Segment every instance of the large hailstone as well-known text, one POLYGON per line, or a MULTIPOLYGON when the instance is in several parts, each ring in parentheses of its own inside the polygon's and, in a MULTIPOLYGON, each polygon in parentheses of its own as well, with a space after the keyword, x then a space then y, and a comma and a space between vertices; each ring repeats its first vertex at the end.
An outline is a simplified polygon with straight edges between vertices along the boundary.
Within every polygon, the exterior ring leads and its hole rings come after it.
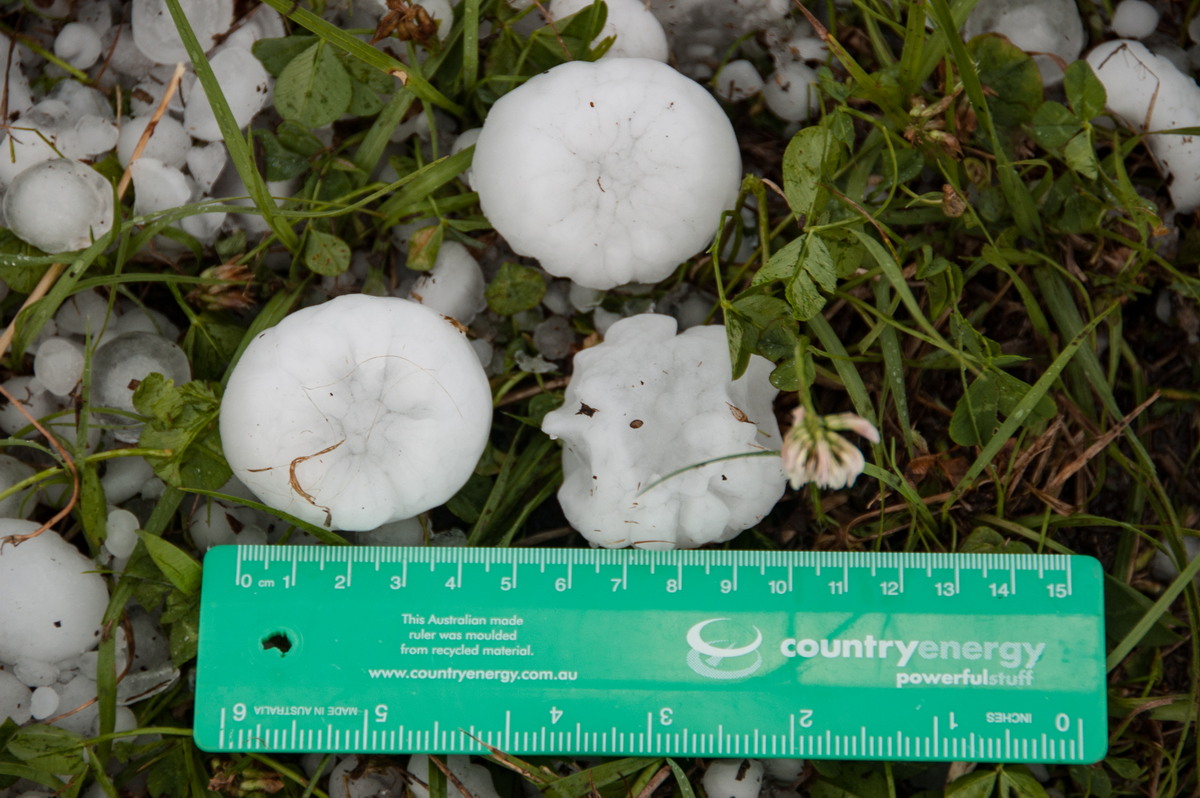
MULTIPOLYGON (((99 643, 102 618, 109 599, 107 588, 94 563, 53 531, 48 530, 15 546, 10 544, 0 547, 0 663, 16 664, 17 659, 53 662, 75 657, 91 649, 99 643)), ((13 519, 0 519, 0 538, 33 533, 40 527, 36 522, 13 519)))
POLYGON ((228 383, 219 418, 224 452, 236 476, 266 504, 318 525, 352 531, 370 530, 389 522, 411 517, 449 500, 469 478, 485 446, 490 427, 492 403, 488 381, 466 337, 440 314, 409 300, 349 294, 293 314, 260 335, 246 348, 228 383))
POLYGON ((551 437, 563 439, 564 482, 557 496, 571 525, 597 546, 655 548, 694 547, 731 538, 759 522, 783 494, 785 481, 779 456, 756 456, 724 460, 682 472, 651 488, 652 483, 681 469, 719 457, 776 450, 781 446, 779 430, 771 405, 777 390, 769 383, 770 362, 754 355, 743 377, 732 382, 725 329, 721 326, 696 327, 676 336, 676 319, 660 314, 643 314, 613 323, 601 345, 578 352, 563 407, 546 415, 541 428, 551 437))
POLYGON ((29 167, 16 176, 3 200, 4 215, 12 232, 25 241, 50 254, 79 249, 89 246, 93 239, 102 237, 111 228, 114 205, 111 185, 98 173, 84 164, 68 159, 52 159, 29 167))
MULTIPOLYGON (((1088 53, 1085 58, 1106 90, 1108 110, 1136 131, 1162 131, 1200 125, 1200 88, 1192 78, 1181 72, 1166 58, 1154 54, 1138 41, 1115 40, 1101 44, 1088 53)), ((1161 170, 1172 177, 1169 192, 1176 210, 1184 214, 1200 207, 1200 142, 1194 137, 1155 132, 1145 134, 1145 141, 1161 170)))
POLYGON ((639 58, 617 58, 594 62, 567 62, 533 78, 500 99, 489 112, 476 145, 471 178, 486 216, 517 253, 535 257, 548 272, 591 288, 604 289, 631 282, 653 283, 664 279, 682 262, 705 247, 716 231, 722 211, 733 206, 740 182, 741 162, 734 131, 718 102, 702 87, 661 62, 639 58))

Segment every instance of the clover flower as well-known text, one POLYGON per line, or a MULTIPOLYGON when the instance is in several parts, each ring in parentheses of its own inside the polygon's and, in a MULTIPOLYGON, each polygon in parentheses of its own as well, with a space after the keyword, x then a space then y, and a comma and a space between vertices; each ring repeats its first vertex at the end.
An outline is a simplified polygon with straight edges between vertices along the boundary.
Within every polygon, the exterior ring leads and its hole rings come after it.
POLYGON ((793 490, 811 481, 821 488, 842 488, 850 486, 863 471, 865 460, 860 450, 837 432, 841 430, 852 431, 876 444, 880 439, 878 431, 869 421, 853 413, 841 413, 825 416, 807 414, 804 407, 800 406, 793 411, 793 427, 785 434, 782 449, 783 467, 793 490))

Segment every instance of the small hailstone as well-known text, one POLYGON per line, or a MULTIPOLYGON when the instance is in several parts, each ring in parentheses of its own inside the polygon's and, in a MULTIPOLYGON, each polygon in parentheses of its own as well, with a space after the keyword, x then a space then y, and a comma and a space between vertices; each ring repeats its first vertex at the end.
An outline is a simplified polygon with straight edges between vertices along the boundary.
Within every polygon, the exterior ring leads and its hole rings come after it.
POLYGON ((482 367, 486 369, 491 365, 494 357, 494 349, 492 345, 486 341, 481 339, 472 339, 470 343, 478 358, 482 367))
POLYGON ((143 157, 134 162, 130 168, 135 195, 134 210, 139 215, 153 214, 171 210, 187 204, 191 201, 194 191, 194 187, 191 182, 179 169, 167 165, 156 159, 143 157))
POLYGON ((514 355, 515 362, 520 370, 527 373, 536 374, 544 374, 556 371, 559 368, 554 364, 549 362, 540 355, 531 355, 523 351, 518 350, 514 355))
MULTIPOLYGON (((605 23, 597 37, 596 42, 611 36, 616 39, 601 58, 648 58, 665 63, 668 59, 669 51, 666 35, 660 23, 643 0, 606 0, 607 14, 605 23)), ((588 8, 592 5, 591 0, 552 0, 548 9, 553 18, 560 19, 588 8)))
MULTIPOLYGON (((158 0, 132 0, 132 24, 133 40, 148 59, 160 64, 173 64, 177 62, 188 62, 188 56, 166 4, 158 0)), ((233 0, 189 0, 180 4, 185 15, 188 19, 202 48, 207 51, 217 43, 218 38, 229 30, 233 21, 233 0)))
MULTIPOLYGON (((191 375, 189 362, 181 347, 153 333, 134 332, 119 335, 97 349, 93 361, 92 399, 95 406, 134 413, 133 395, 136 384, 152 373, 158 373, 180 385, 188 381, 191 375)), ((137 440, 142 424, 130 425, 127 417, 117 417, 113 420, 121 425, 115 432, 117 439, 130 442, 137 440)))
POLYGON ((723 759, 712 761, 705 772, 702 782, 705 792, 709 798, 758 798, 761 788, 764 769, 761 761, 747 759, 723 759))
MULTIPOLYGON (((499 798, 493 782, 491 773, 484 765, 473 764, 467 755, 450 755, 443 760, 448 770, 457 777, 468 793, 475 798, 499 798)), ((427 754, 413 754, 409 761, 407 769, 417 780, 407 786, 413 798, 429 798, 430 793, 427 786, 429 781, 429 763, 427 754)), ((457 790, 452 791, 457 795, 457 790)))
POLYGON ((100 36, 105 36, 113 27, 113 12, 112 5, 106 0, 90 0, 92 1, 77 3, 75 11, 75 18, 77 22, 88 25, 100 36))
POLYGON ((767 79, 762 89, 763 97, 769 109, 782 119, 794 122, 803 122, 818 109, 817 74, 813 69, 800 62, 792 62, 779 69, 767 79))
POLYGON ((585 313, 598 307, 605 296, 604 292, 600 290, 586 287, 573 283, 568 295, 572 305, 578 312, 585 313))
POLYGON ((54 721, 53 725, 86 736, 92 736, 97 732, 98 716, 97 688, 95 680, 78 674, 59 690, 60 699, 59 714, 70 712, 72 713, 54 721))
POLYGON ((1018 47, 1033 54, 1044 83, 1048 86, 1061 83, 1064 74, 1060 63, 1070 63, 1078 57, 1087 40, 1081 16, 1074 0, 1008 0, 1001 2, 994 0, 976 5, 964 25, 964 36, 971 37, 990 32, 1002 34, 1018 47))
POLYGON ((169 661, 151 669, 141 670, 130 673, 117 684, 117 700, 119 704, 128 705, 168 690, 180 679, 180 672, 169 661))
POLYGON ((95 64, 102 50, 101 36, 90 26, 76 22, 65 24, 54 41, 54 53, 75 68, 86 70, 95 64))
POLYGON ((140 525, 138 518, 132 513, 126 510, 117 508, 109 508, 106 524, 106 537, 103 545, 113 556, 119 559, 125 559, 131 555, 138 541, 136 531, 140 525))
POLYGON ((484 277, 479 264, 464 245, 455 241, 444 241, 439 249, 433 269, 419 278, 411 289, 410 298, 460 322, 468 326, 486 306, 484 277))
MULTIPOLYGON (((6 545, 0 553, 0 662, 13 662, 25 658, 53 662, 80 655, 99 643, 100 625, 109 597, 104 579, 94 571, 96 565, 51 529, 16 546, 6 545)), ((36 522, 0 518, 0 537, 15 534, 29 534, 40 528, 36 522)))
POLYGON ((31 691, 15 676, 7 670, 0 669, 0 723, 5 719, 11 719, 18 725, 22 725, 30 721, 31 715, 31 691))
POLYGON ((108 314, 108 303, 103 297, 94 291, 82 291, 71 295, 59 308, 55 316, 55 321, 60 335, 85 335, 98 336, 105 327, 108 314))
POLYGON ((621 314, 610 311, 602 307, 596 307, 593 312, 593 328, 602 336, 606 335, 610 327, 623 318, 621 314))
MULTIPOLYGON (((262 64, 249 50, 240 48, 224 49, 210 60, 212 70, 221 87, 235 122, 239 129, 244 129, 269 100, 271 79, 262 64)), ((218 141, 223 137, 208 99, 197 79, 187 94, 183 127, 194 137, 206 141, 218 141)))
POLYGON ((53 688, 48 686, 41 686, 33 691, 30 704, 31 716, 37 720, 42 720, 56 714, 60 701, 59 693, 53 688))
MULTIPOLYGON (((37 502, 34 496, 35 487, 31 486, 0 501, 0 517, 11 518, 28 518, 36 507, 37 502)), ((34 475, 35 471, 32 467, 10 455, 0 454, 0 493, 34 475)))
MULTIPOLYGON (((3 383, 6 390, 18 400, 29 415, 36 419, 41 419, 58 409, 58 405, 52 394, 34 377, 14 377, 3 383)), ((25 415, 12 403, 5 402, 0 407, 0 430, 9 435, 15 435, 21 430, 31 426, 25 415)))
MULTIPOLYGON (((169 166, 180 168, 186 164, 191 142, 191 138, 184 129, 182 124, 169 115, 164 115, 159 119, 141 157, 154 158, 169 166)), ((143 115, 124 120, 116 147, 118 159, 122 166, 128 165, 139 141, 150 121, 152 115, 143 115)))
POLYGON ((728 62, 718 73, 715 79, 717 95, 730 102, 736 102, 747 99, 761 91, 764 85, 763 79, 752 63, 744 59, 728 62))
POLYGON ((37 378, 50 392, 59 397, 67 397, 79 383, 84 370, 84 350, 82 345, 71 339, 60 337, 53 337, 40 344, 34 364, 34 373, 37 378))
POLYGON ((1159 13, 1154 6, 1142 0, 1123 0, 1115 8, 1111 22, 1113 31, 1119 38, 1142 39, 1154 32, 1157 27, 1159 19, 1159 13))
MULTIPOLYGON (((477 127, 471 128, 459 134, 452 145, 451 154, 455 154, 475 144, 483 128, 477 127)), ((461 178, 469 187, 473 187, 471 181, 472 177, 470 167, 461 174, 461 178)))
POLYGON ((359 757, 352 755, 341 760, 330 773, 328 791, 329 798, 375 798, 381 795, 400 795, 404 793, 404 774, 398 766, 393 764, 378 764, 372 760, 360 763, 359 757))
POLYGON ((19 659, 13 667, 12 671, 22 683, 32 688, 40 686, 47 686, 55 684, 59 680, 60 668, 54 663, 28 659, 19 659))
POLYGON ((143 457, 122 457, 107 461, 101 483, 107 500, 115 504, 120 504, 139 494, 147 483, 156 479, 153 469, 143 457))
POLYGON ((21 239, 49 253, 55 253, 81 249, 108 232, 112 224, 113 206, 112 186, 98 172, 78 162, 64 159, 54 159, 32 166, 15 177, 3 201, 4 216, 12 231, 21 239))
POLYGON ((53 147, 53 136, 39 130, 24 125, 21 129, 12 129, 0 139, 0 187, 7 187, 20 174, 34 165, 60 157, 53 147))
POLYGON ((112 329, 118 334, 138 331, 155 333, 170 340, 176 340, 181 332, 179 328, 160 312, 144 305, 131 303, 121 305, 121 313, 112 329))
POLYGON ((780 759, 767 759, 762 761, 767 776, 774 781, 789 783, 798 780, 802 774, 805 766, 805 759, 782 758, 780 759))
POLYGON ((564 316, 555 315, 536 325, 532 337, 532 343, 539 353, 545 358, 551 360, 558 360, 567 356, 575 339, 574 333, 569 322, 564 316))
POLYGON ((208 212, 192 214, 183 218, 178 222, 180 229, 197 239, 202 245, 209 245, 215 242, 229 215, 224 212, 208 212))
POLYGON ((65 157, 77 159, 91 158, 108 153, 116 146, 119 138, 119 131, 115 123, 108 118, 92 114, 84 114, 59 131, 57 142, 60 153, 65 157))

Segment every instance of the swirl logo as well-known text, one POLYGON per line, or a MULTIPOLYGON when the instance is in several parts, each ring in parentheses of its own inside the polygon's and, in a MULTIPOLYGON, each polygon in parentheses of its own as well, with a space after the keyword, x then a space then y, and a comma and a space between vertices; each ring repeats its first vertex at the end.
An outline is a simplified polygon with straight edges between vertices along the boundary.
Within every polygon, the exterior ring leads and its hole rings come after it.
POLYGON ((689 667, 700 676, 722 680, 730 680, 748 677, 754 673, 762 666, 763 658, 758 650, 763 641, 763 635, 757 627, 752 626, 748 628, 727 618, 712 618, 697 623, 688 630, 686 638, 690 648, 686 660, 689 667), (748 643, 742 643, 752 635, 754 639, 748 643))

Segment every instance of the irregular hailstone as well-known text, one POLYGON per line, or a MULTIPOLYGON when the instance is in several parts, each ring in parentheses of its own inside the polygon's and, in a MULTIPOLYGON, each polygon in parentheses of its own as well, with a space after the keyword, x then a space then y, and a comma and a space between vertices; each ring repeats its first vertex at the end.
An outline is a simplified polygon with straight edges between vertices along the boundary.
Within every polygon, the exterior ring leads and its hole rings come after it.
MULTIPOLYGON (((641 0, 606 0, 607 14, 605 23, 596 41, 609 37, 615 37, 613 44, 601 58, 647 58, 666 63, 669 53, 666 35, 661 24, 649 9, 649 4, 641 0)), ((548 8, 551 17, 558 20, 588 8, 592 5, 592 0, 552 0, 548 8)))
POLYGON ((49 391, 60 398, 68 396, 80 381, 83 373, 85 359, 83 346, 74 340, 55 336, 40 343, 34 363, 34 375, 49 391))
POLYGON ((487 379, 467 338, 437 312, 405 299, 346 295, 292 314, 276 326, 258 335, 247 347, 231 375, 221 406, 220 427, 224 453, 236 476, 266 504, 318 525, 357 531, 417 515, 450 499, 472 474, 490 433, 492 398, 487 379))
POLYGON ((73 160, 53 159, 35 165, 16 175, 3 202, 4 215, 10 228, 19 238, 49 253, 55 253, 81 249, 106 233, 112 225, 113 207, 112 187, 101 175, 91 168, 73 160))
POLYGON ((763 79, 755 67, 750 61, 743 59, 728 62, 719 72, 716 78, 716 90, 719 96, 731 102, 736 102, 747 99, 761 91, 764 85, 763 79))
MULTIPOLYGON (((133 40, 140 51, 150 60, 159 64, 189 63, 189 59, 166 3, 161 0, 132 0, 132 26, 133 40)), ((228 31, 233 21, 233 0, 181 0, 180 5, 203 49, 207 51, 215 45, 220 36, 228 31)))
POLYGON ((0 724, 6 719, 10 719, 18 725, 23 725, 31 719, 31 692, 27 686, 21 683, 19 679, 7 670, 0 669, 0 724))
MULTIPOLYGON (((144 332, 131 332, 116 336, 97 349, 92 362, 92 402, 97 407, 110 408, 131 414, 136 412, 133 403, 133 394, 138 383, 152 373, 158 373, 180 385, 191 379, 190 365, 184 351, 175 344, 156 334, 144 332)), ((113 415, 107 419, 114 424, 114 434, 120 441, 133 442, 137 440, 143 425, 139 423, 131 423, 127 416, 113 415)))
POLYGON ((134 210, 137 215, 147 215, 172 210, 190 202, 194 193, 194 185, 177 167, 169 166, 154 158, 143 157, 134 162, 130 168, 135 195, 134 210))
POLYGON ((97 61, 102 50, 102 41, 96 30, 90 26, 77 22, 72 22, 63 26, 54 43, 55 54, 74 67, 80 69, 88 69, 97 61))
MULTIPOLYGON (((54 662, 77 656, 93 648, 99 642, 101 621, 109 598, 104 579, 95 572, 95 564, 51 529, 16 546, 9 544, 0 549, 0 663, 15 663, 20 659, 54 662)), ((40 527, 36 522, 13 519, 0 519, 0 537, 33 533, 40 527)))
POLYGON ((517 253, 536 257, 547 271, 592 288, 606 289, 630 282, 655 283, 667 277, 683 261, 705 247, 718 227, 721 213, 734 203, 741 178, 740 154, 732 126, 718 102, 703 87, 658 61, 637 58, 565 63, 535 77, 500 99, 490 110, 475 148, 471 178, 486 216, 517 253))
MULTIPOLYGON (((1107 91, 1107 109, 1135 131, 1160 131, 1200 125, 1200 88, 1192 78, 1182 73, 1168 60, 1152 53, 1140 42, 1114 39, 1091 50, 1086 59, 1107 91)), ((1169 192, 1176 210, 1184 214, 1200 207, 1200 138, 1158 133, 1149 133, 1143 138, 1161 170, 1172 177, 1169 192)))
POLYGON ((643 314, 613 323, 603 344, 578 352, 563 407, 546 415, 541 428, 551 437, 563 439, 564 482, 557 496, 570 523, 595 545, 605 547, 680 548, 727 540, 764 518, 784 492, 785 479, 778 455, 743 457, 690 467, 715 458, 776 450, 782 445, 771 402, 778 391, 769 383, 770 362, 754 355, 744 376, 733 382, 724 326, 697 327, 675 336, 676 321, 667 315, 643 314), (682 469, 688 469, 652 487, 655 482, 682 469))
MULTIPOLYGON (((191 143, 191 139, 182 124, 169 115, 164 115, 159 120, 142 153, 142 157, 154 158, 169 166, 180 168, 185 164, 191 143)), ((151 114, 132 117, 123 123, 117 145, 118 159, 122 166, 127 166, 131 160, 137 145, 151 119, 151 114)))
POLYGON ((814 70, 802 62, 792 61, 779 68, 762 86, 763 97, 769 109, 782 119, 794 122, 803 122, 819 108, 818 92, 816 86, 818 78, 814 70))
POLYGON ((977 4, 964 25, 964 35, 969 38, 985 33, 997 33, 1006 37, 1016 46, 1034 55, 1045 85, 1056 85, 1063 80, 1063 70, 1047 53, 1058 57, 1065 63, 1070 63, 1077 59, 1086 41, 1083 25, 1075 0, 990 0, 977 4))
MULTIPOLYGON (((245 129, 270 98, 271 79, 262 64, 249 50, 241 48, 225 48, 210 60, 211 67, 229 106, 234 120, 239 129, 245 129)), ((223 137, 207 96, 198 80, 193 80, 190 89, 186 94, 184 125, 187 132, 194 137, 206 141, 218 141, 223 137)))
POLYGON ((708 798, 757 798, 760 794, 764 771, 763 763, 759 760, 735 759, 718 759, 711 762, 704 775, 702 782, 708 798))

